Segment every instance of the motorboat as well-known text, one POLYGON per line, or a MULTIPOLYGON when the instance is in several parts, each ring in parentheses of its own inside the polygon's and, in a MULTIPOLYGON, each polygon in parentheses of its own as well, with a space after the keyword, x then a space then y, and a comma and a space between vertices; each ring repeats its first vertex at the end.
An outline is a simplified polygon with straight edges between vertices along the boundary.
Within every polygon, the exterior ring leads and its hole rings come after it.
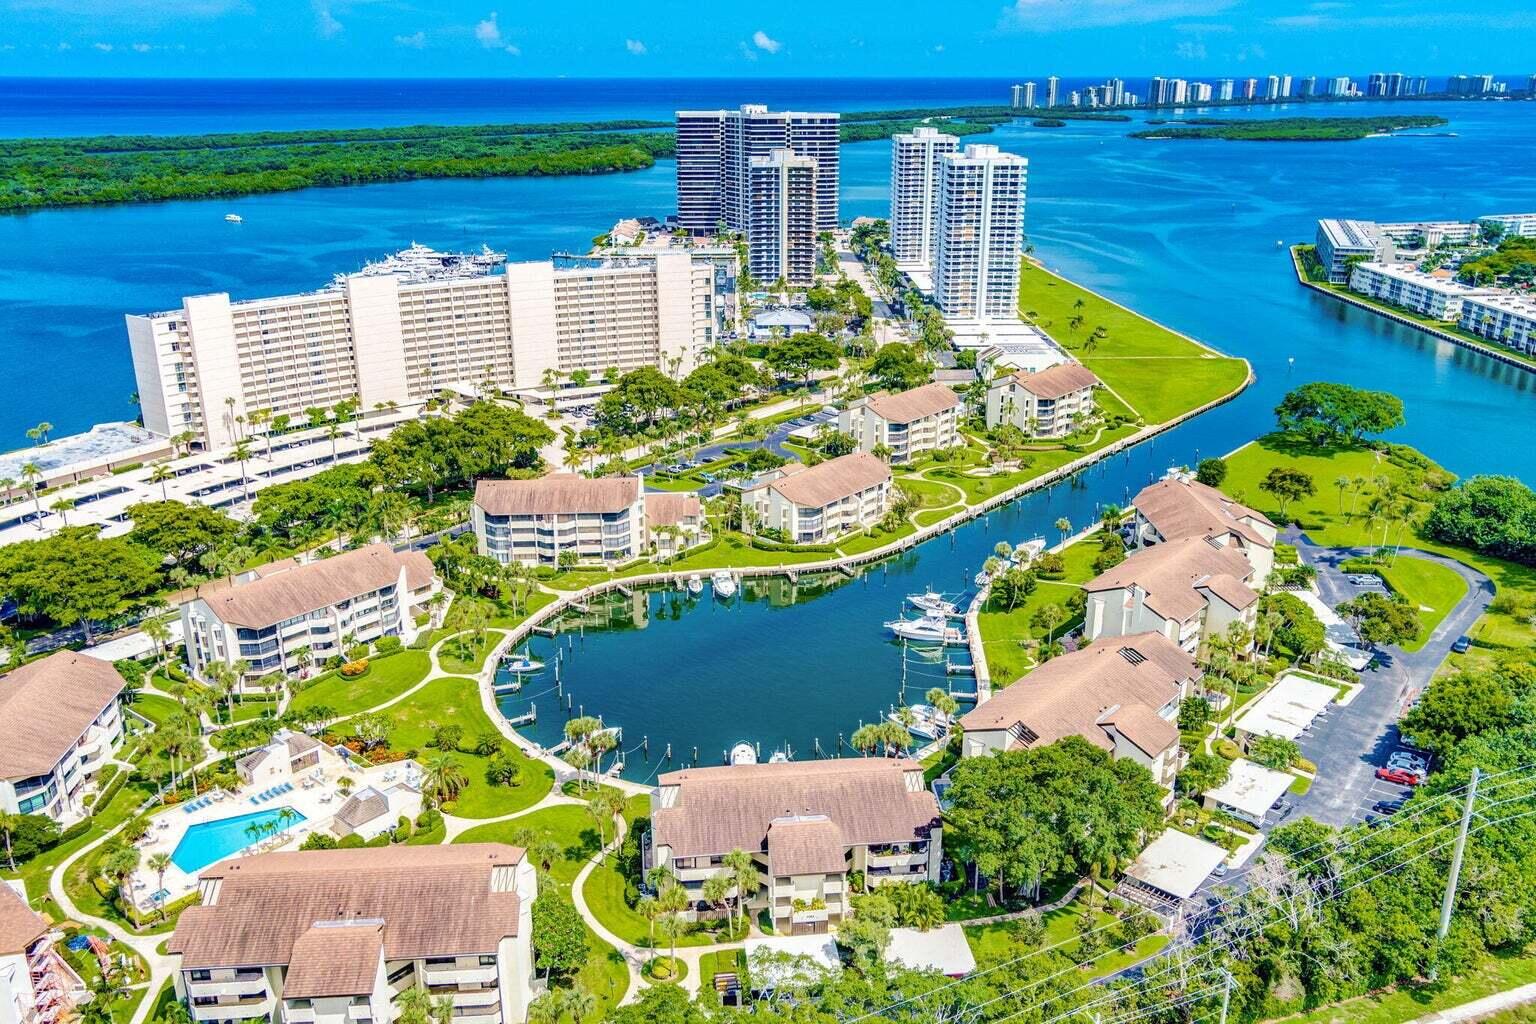
POLYGON ((948 601, 939 593, 930 590, 920 594, 907 595, 908 602, 917 608, 927 613, 941 614, 952 617, 957 617, 962 614, 953 602, 948 601))
POLYGON ((1038 537, 1017 546, 1014 552, 1013 559, 1019 567, 1026 568, 1043 553, 1046 547, 1045 539, 1038 537))
POLYGON ((242 223, 243 219, 240 215, 233 213, 229 213, 224 216, 224 221, 231 223, 242 223))
POLYGON ((991 580, 990 574, 983 570, 976 575, 973 580, 974 584, 978 587, 984 587, 990 584, 991 580))
POLYGON ((501 667, 504 671, 515 673, 533 673, 543 671, 545 664, 526 655, 517 655, 506 659, 502 662, 501 667))
POLYGON ((887 717, 889 721, 907 728, 912 734, 927 740, 937 740, 947 732, 949 727, 948 718, 941 712, 927 704, 916 704, 904 709, 891 711, 887 717), (910 725, 904 724, 902 710, 907 710, 911 712, 912 721, 910 725))
POLYGON ((734 745, 729 752, 729 763, 734 766, 753 765, 758 762, 757 753, 752 744, 744 741, 734 745))
POLYGON ((730 572, 726 570, 718 570, 712 576, 711 580, 716 596, 723 598, 730 598, 736 593, 737 589, 736 581, 730 572))
POLYGON ((777 750, 769 758, 769 764, 788 763, 791 759, 789 753, 785 750, 777 750))
POLYGON ((701 578, 698 574, 693 574, 688 577, 686 584, 687 590, 690 595, 698 596, 702 591, 703 587, 703 582, 701 578))
POLYGON ((947 616, 930 613, 917 620, 899 618, 887 622, 883 625, 896 636, 903 639, 936 642, 943 644, 961 644, 966 641, 962 629, 948 625, 947 616))

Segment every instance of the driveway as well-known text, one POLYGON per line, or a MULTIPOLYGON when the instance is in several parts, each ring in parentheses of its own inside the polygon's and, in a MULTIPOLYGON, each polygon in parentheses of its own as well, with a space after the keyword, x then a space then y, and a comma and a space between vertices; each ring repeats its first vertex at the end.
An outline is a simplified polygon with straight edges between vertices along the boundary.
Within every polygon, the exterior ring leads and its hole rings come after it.
MULTIPOLYGON (((1363 689, 1348 706, 1337 706, 1300 739, 1303 755, 1318 765, 1317 778, 1307 796, 1299 798, 1289 821, 1306 815, 1326 824, 1341 826, 1360 820, 1375 802, 1398 795, 1403 788, 1377 782, 1374 773, 1400 745, 1396 722, 1414 696, 1425 688, 1459 636, 1468 632, 1494 596, 1494 585, 1484 574, 1443 556, 1404 549, 1400 557, 1420 558, 1448 566, 1468 583, 1468 594, 1435 629, 1422 649, 1410 653, 1393 646, 1378 649, 1377 660, 1361 674, 1363 689)), ((1332 607, 1361 593, 1337 568, 1348 557, 1370 553, 1365 549, 1339 549, 1318 547, 1292 527, 1282 539, 1297 546, 1302 560, 1318 569, 1318 586, 1322 599, 1332 607)))
MULTIPOLYGON (((693 459, 698 462, 706 462, 725 457, 728 449, 747 450, 758 448, 766 448, 784 458, 794 460, 799 458, 798 453, 783 447, 792 431, 804 426, 836 422, 837 414, 825 412, 818 403, 808 403, 805 415, 777 425, 763 441, 736 440, 707 445, 699 449, 693 459)), ((696 492, 701 497, 711 497, 719 494, 722 488, 722 482, 718 480, 705 486, 696 492)), ((649 474, 657 468, 655 463, 641 467, 640 473, 649 474)), ((648 493, 661 493, 663 489, 646 487, 648 493)))

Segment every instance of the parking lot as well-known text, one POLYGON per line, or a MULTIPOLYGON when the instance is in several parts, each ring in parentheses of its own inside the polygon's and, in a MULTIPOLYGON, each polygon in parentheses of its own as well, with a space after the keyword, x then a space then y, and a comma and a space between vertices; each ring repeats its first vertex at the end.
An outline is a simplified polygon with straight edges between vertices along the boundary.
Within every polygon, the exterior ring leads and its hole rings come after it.
MULTIPOLYGON (((766 448, 785 458, 797 459, 797 453, 783 447, 790 434, 797 429, 836 423, 837 411, 824 407, 777 425, 763 441, 728 441, 702 447, 690 460, 681 459, 641 467, 641 475, 649 475, 659 468, 664 471, 681 473, 723 457, 729 449, 766 448)), ((711 480, 697 492, 702 497, 710 497, 720 493, 723 480, 711 480)))

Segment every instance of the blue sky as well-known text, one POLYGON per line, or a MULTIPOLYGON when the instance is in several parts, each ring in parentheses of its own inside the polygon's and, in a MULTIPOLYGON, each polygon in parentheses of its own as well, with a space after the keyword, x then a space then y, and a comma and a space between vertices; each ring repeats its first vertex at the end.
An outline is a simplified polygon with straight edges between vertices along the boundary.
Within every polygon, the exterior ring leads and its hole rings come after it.
POLYGON ((818 76, 958 77, 1121 74, 1361 73, 1377 68, 1438 76, 1453 72, 1536 73, 1536 1, 1520 0, 1493 7, 1433 0, 1303 0, 1286 4, 1246 0, 892 0, 851 2, 787 0, 774 4, 700 3, 696 0, 199 0, 0 0, 0 75, 177 76, 541 77, 818 76), (1533 67, 1508 67, 1523 58, 1533 67))

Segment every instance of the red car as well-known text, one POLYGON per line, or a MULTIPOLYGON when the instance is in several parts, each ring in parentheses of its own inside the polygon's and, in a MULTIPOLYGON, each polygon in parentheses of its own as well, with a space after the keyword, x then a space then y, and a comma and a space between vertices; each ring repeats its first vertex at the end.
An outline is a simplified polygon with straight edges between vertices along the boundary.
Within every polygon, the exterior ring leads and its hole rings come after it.
POLYGON ((1377 769, 1375 774, 1378 779, 1401 785, 1415 786, 1423 783, 1423 777, 1417 773, 1397 768, 1384 767, 1377 769))

